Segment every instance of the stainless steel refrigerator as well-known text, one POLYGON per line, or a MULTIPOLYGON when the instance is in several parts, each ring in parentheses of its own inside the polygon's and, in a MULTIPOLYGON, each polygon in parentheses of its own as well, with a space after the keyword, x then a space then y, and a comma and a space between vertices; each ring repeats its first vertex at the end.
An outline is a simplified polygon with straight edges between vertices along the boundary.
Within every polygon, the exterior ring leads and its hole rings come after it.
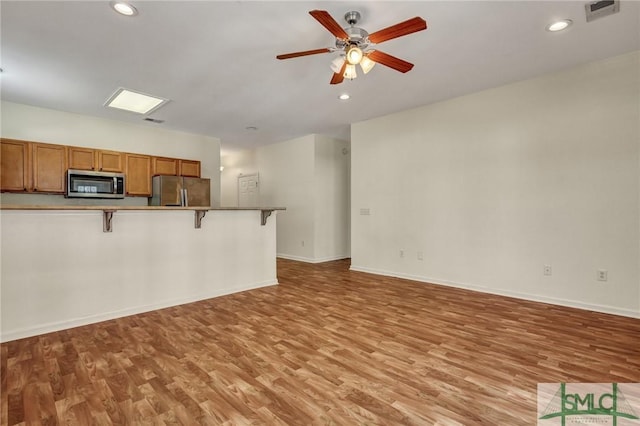
POLYGON ((210 179, 206 178, 199 178, 159 175, 152 178, 152 196, 149 200, 149 206, 175 206, 206 207, 211 206, 210 185, 210 179))

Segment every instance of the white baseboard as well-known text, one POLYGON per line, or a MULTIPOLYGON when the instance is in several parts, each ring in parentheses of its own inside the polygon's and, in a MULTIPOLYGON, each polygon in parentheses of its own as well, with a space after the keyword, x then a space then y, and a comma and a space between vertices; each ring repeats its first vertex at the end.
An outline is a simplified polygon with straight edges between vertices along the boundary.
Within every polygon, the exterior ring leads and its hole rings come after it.
POLYGON ((4 343, 10 341, 38 335, 72 328, 123 317, 185 304, 249 290, 276 285, 278 284, 277 279, 246 285, 214 290, 209 292, 178 299, 169 300, 148 305, 130 307, 125 309, 97 314, 79 318, 68 319, 52 323, 45 324, 41 324, 16 330, 3 331, 0 337, 0 342, 4 343))
POLYGON ((284 254, 276 254, 276 257, 291 260, 304 262, 309 263, 322 263, 332 261, 345 259, 350 257, 350 255, 341 255, 329 257, 317 258, 310 258, 290 255, 284 254))
POLYGON ((389 271, 357 266, 352 264, 350 270, 380 275, 406 279, 414 281, 434 284, 486 293, 531 301, 551 304, 568 307, 610 314, 640 319, 640 312, 627 309, 603 305, 590 304, 577 301, 524 293, 514 292, 506 290, 502 290, 469 284, 433 279, 426 277, 389 271))

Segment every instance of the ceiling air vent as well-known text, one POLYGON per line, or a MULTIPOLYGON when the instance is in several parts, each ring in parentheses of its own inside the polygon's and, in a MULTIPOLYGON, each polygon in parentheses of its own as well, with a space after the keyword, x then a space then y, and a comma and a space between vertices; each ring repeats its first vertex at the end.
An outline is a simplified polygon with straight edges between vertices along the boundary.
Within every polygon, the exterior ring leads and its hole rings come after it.
POLYGON ((619 12, 620 8, 620 4, 619 0, 602 0, 596 2, 585 4, 586 18, 587 22, 619 12))
POLYGON ((144 118, 144 121, 146 121, 158 124, 164 122, 164 120, 147 117, 148 118, 144 118))

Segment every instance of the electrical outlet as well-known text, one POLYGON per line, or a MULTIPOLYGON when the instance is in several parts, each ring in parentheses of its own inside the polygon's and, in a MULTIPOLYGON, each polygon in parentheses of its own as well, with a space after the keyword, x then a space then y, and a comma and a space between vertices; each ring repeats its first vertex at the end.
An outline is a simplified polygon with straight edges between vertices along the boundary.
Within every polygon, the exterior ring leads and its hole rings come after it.
POLYGON ((603 269, 599 269, 598 271, 597 269, 597 280, 600 281, 607 281, 608 279, 608 271, 603 269))
POLYGON ((551 276, 552 274, 552 266, 550 265, 544 265, 544 269, 543 272, 545 276, 551 276))
POLYGON ((360 208, 360 215, 370 215, 370 209, 368 208, 360 208))
POLYGON ((400 258, 404 258, 405 254, 404 250, 401 249, 399 252, 399 254, 400 258))
POLYGON ((305 242, 303 239, 301 242, 301 246, 304 247, 305 246, 305 242))
POLYGON ((422 251, 418 251, 417 254, 417 259, 419 260, 423 260, 423 253, 422 251))

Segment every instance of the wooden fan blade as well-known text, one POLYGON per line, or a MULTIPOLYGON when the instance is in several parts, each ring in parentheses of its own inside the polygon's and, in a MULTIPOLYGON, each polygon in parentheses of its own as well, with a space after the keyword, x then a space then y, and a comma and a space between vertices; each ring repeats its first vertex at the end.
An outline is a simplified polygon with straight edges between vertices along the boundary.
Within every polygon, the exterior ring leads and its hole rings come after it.
POLYGON ((413 64, 403 60, 380 51, 376 50, 368 53, 367 57, 371 60, 396 70, 400 72, 405 73, 409 71, 413 68, 413 64))
POLYGON ((277 55, 276 58, 281 60, 304 56, 317 54, 326 53, 330 52, 331 50, 327 48, 323 48, 321 49, 317 49, 305 51, 296 52, 292 53, 277 55))
POLYGON ((380 30, 369 35, 369 40, 373 43, 380 43, 392 39, 427 29, 427 25, 425 20, 419 17, 414 17, 414 18, 380 30))
POLYGON ((331 78, 330 84, 338 84, 343 83, 345 70, 346 70, 347 62, 345 61, 339 73, 334 73, 332 79, 331 78))
POLYGON ((331 16, 327 11, 321 10, 313 10, 308 12, 322 25, 337 38, 345 40, 349 39, 349 36, 346 32, 331 16))

